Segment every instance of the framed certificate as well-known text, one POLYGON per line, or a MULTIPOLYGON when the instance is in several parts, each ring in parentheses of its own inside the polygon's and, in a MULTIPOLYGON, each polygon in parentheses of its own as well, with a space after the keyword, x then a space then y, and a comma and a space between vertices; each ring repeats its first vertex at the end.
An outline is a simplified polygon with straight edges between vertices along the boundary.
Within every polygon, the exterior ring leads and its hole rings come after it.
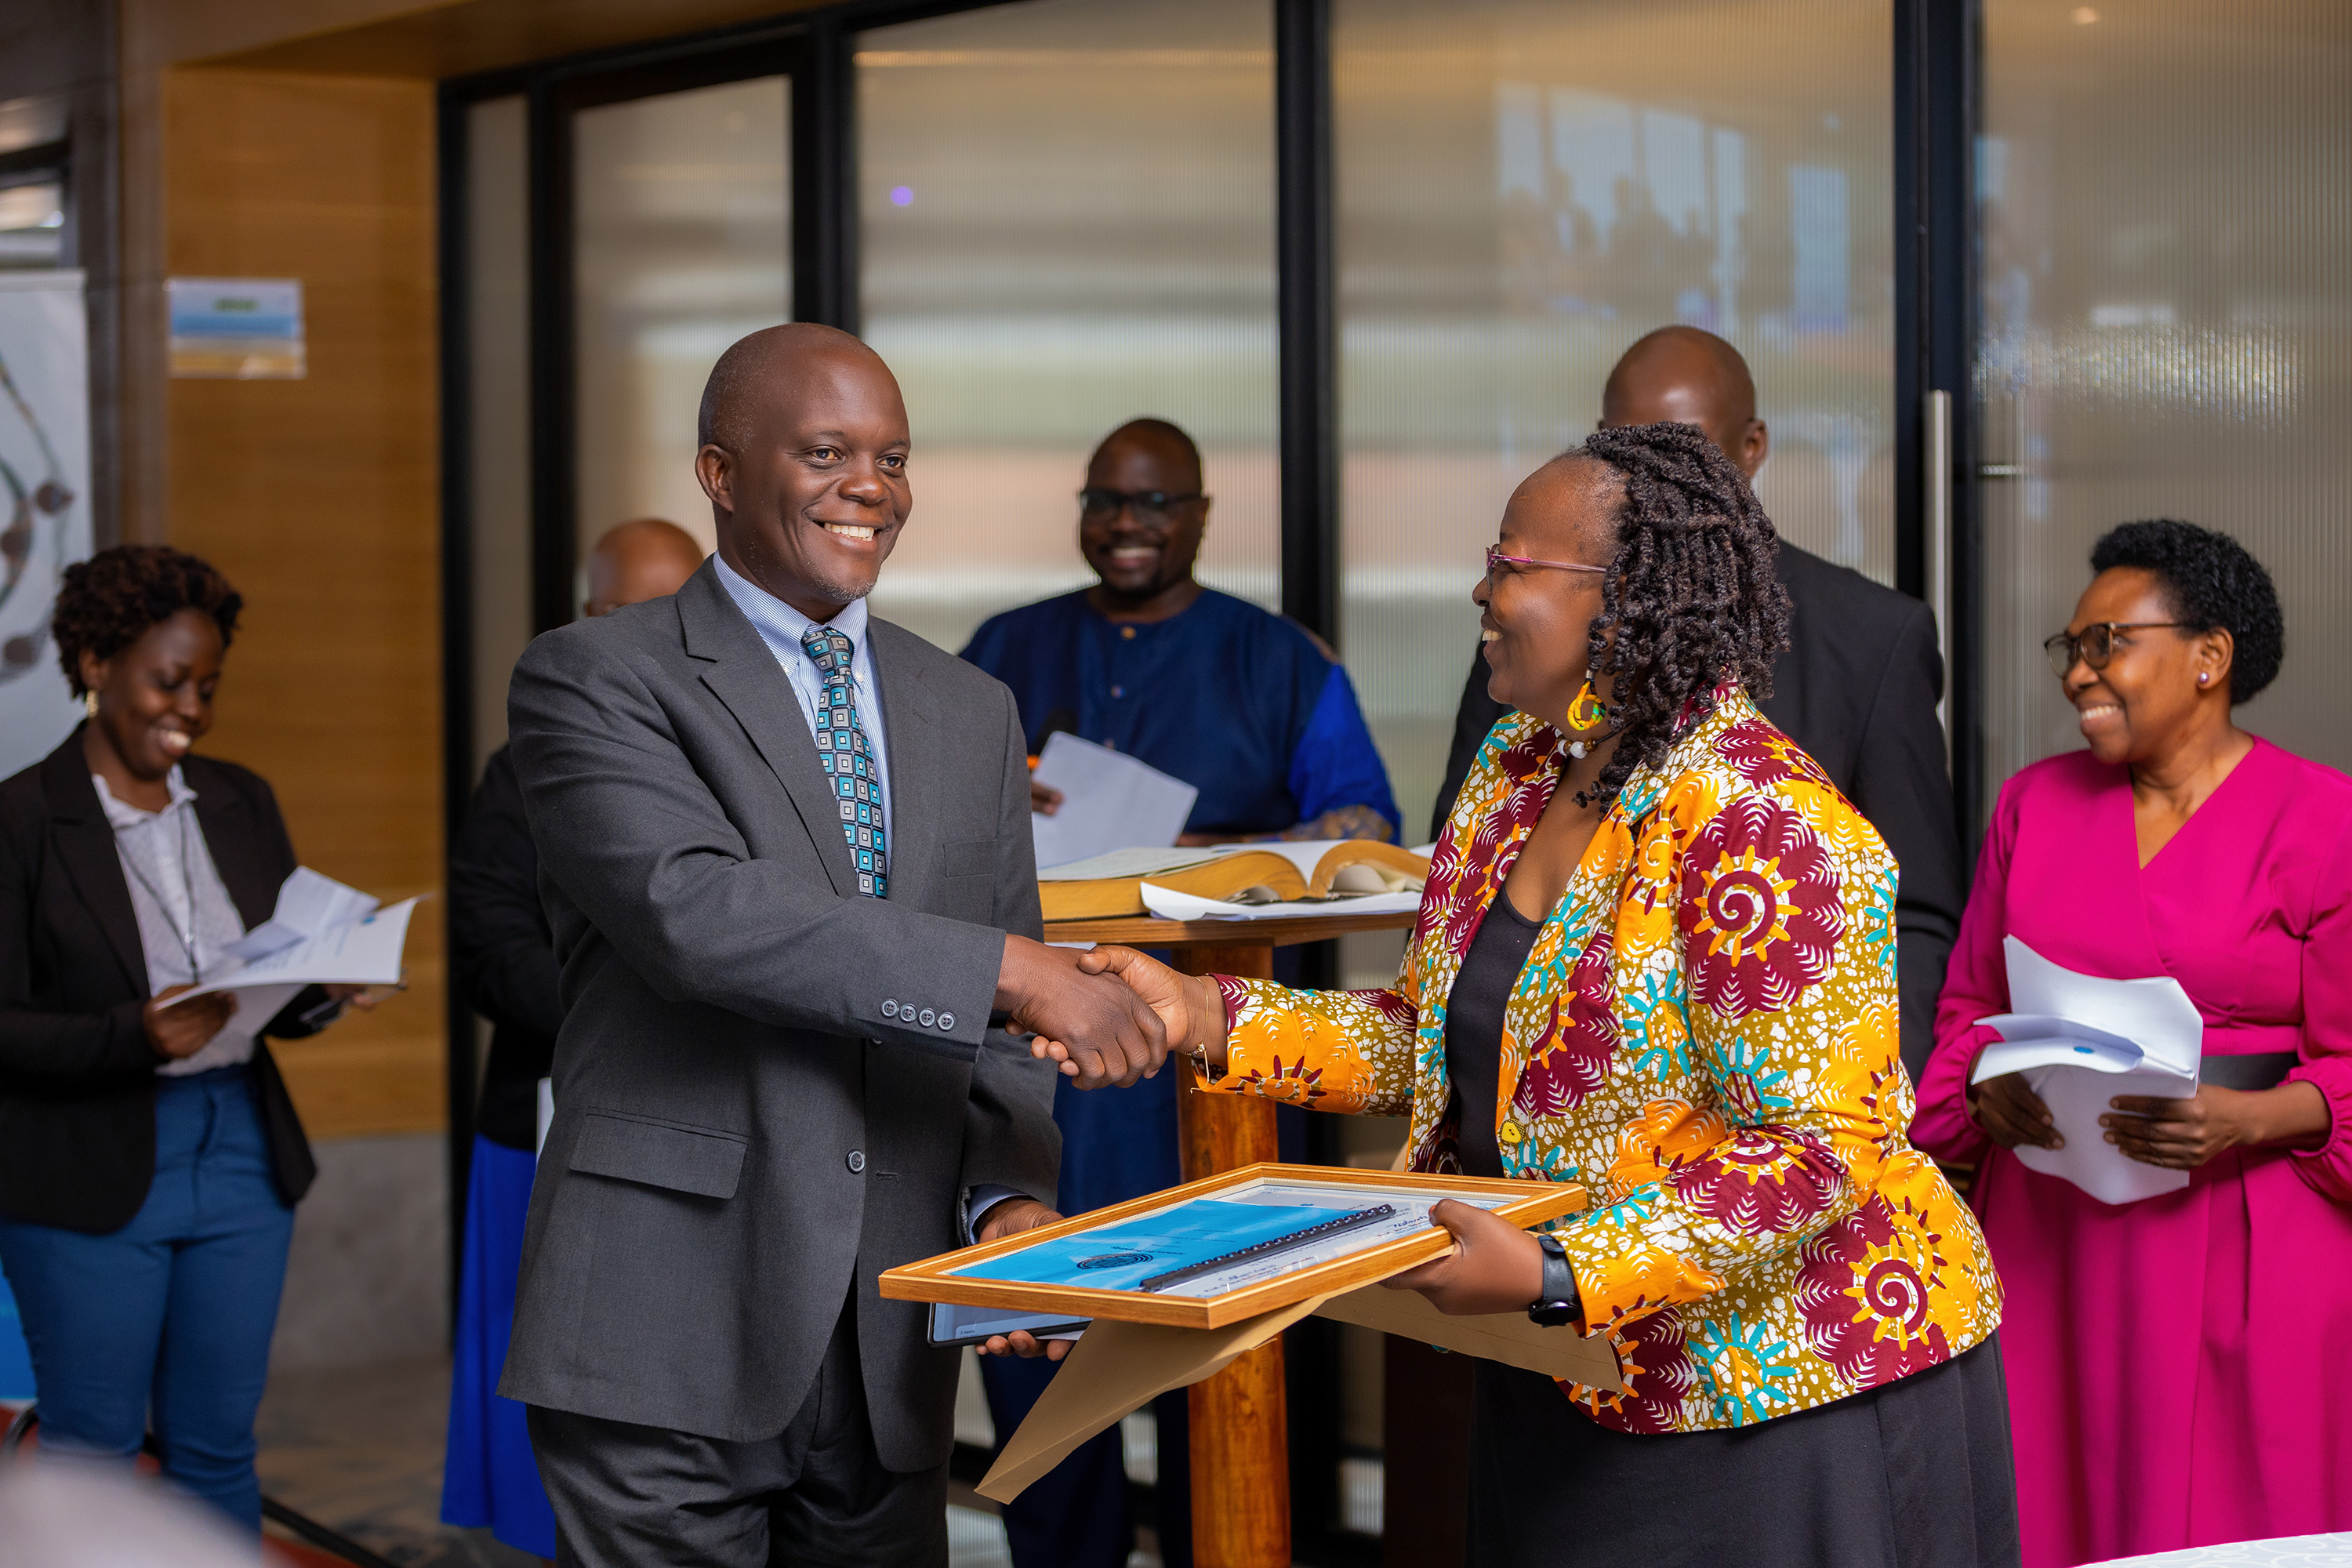
POLYGON ((1487 1209, 1524 1229, 1583 1209, 1587 1196, 1581 1185, 1260 1163, 1059 1223, 888 1270, 880 1277, 880 1294, 891 1299, 1200 1329, 1216 1329, 1312 1298, 1347 1291, 1432 1260, 1448 1251, 1453 1238, 1427 1217, 1433 1204, 1448 1197, 1487 1209))

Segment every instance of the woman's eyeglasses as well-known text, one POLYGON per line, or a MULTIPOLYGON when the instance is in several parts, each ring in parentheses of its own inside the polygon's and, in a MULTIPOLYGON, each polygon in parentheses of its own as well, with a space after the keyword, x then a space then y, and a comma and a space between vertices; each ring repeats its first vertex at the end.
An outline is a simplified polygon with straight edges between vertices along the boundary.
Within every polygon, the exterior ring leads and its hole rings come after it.
POLYGON ((1507 565, 1523 570, 1531 567, 1551 568, 1588 574, 1606 574, 1608 567, 1578 563, 1562 562, 1502 554, 1498 546, 1489 546, 1485 552, 1487 580, 1491 584, 1499 567, 1507 565))
POLYGON ((2105 670, 2114 655, 2116 634, 2143 629, 2186 628, 2186 623, 2094 623, 2078 635, 2063 632, 2049 637, 2042 646, 2053 672, 2063 679, 2078 659, 2094 671, 2105 670))
POLYGON ((1181 507, 1203 498, 1202 492, 1173 493, 1159 490, 1127 491, 1099 487, 1087 487, 1078 491, 1082 521, 1102 521, 1114 519, 1123 510, 1131 510, 1138 522, 1154 526, 1166 524, 1181 507))

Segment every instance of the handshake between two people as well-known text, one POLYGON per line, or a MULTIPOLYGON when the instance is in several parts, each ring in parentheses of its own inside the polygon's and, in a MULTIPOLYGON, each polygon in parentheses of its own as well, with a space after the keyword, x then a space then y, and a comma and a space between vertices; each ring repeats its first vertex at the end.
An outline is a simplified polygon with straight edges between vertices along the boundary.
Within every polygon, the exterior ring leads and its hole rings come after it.
MULTIPOLYGON (((1222 991, 1213 979, 1180 973, 1132 949, 1107 944, 1080 952, 1008 935, 996 999, 1012 1028, 1030 1034, 1033 1057, 1053 1060, 1077 1089, 1124 1088, 1160 1071, 1170 1051, 1197 1057, 1213 1074, 1225 1069, 1230 1025, 1222 991)), ((1433 1206, 1431 1218, 1454 1237, 1449 1254, 1381 1282, 1389 1288, 1417 1289, 1449 1315, 1515 1312, 1532 1303, 1543 1286, 1543 1257, 1535 1237, 1486 1209, 1447 1199, 1433 1206)), ((1057 1222, 1064 1217, 1032 1199, 1003 1202, 987 1215, 977 1240, 987 1241, 1057 1222)), ((989 1340, 982 1353, 1062 1357, 1068 1342, 1039 1342, 1024 1331, 989 1340)))

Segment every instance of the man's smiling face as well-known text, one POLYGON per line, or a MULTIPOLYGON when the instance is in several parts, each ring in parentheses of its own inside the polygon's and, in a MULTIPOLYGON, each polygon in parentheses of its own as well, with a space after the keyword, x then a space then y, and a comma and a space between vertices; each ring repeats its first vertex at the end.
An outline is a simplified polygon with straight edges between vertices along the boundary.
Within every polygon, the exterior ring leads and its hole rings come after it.
POLYGON ((897 382, 877 356, 853 339, 821 329, 783 328, 762 335, 758 356, 734 379, 714 422, 713 441, 698 454, 698 474, 714 504, 721 557, 746 578, 816 621, 829 620, 844 605, 870 593, 911 509, 908 419, 897 382))

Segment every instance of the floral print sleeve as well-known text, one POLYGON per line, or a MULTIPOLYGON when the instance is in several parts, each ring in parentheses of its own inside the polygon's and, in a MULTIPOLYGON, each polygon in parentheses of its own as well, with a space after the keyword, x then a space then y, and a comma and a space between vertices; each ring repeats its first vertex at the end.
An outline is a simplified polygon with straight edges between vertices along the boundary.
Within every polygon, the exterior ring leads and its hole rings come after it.
POLYGON ((1415 1010, 1405 995, 1395 990, 1323 992, 1297 991, 1266 983, 1218 976, 1229 1023, 1226 1068, 1214 1087, 1339 1112, 1397 1115, 1410 1110, 1413 1089, 1412 1052, 1415 1010))
POLYGON ((1627 1386, 1622 1394, 1563 1385, 1598 1421, 1624 1431, 1660 1432, 1734 1426, 1826 1403, 1943 1362, 1980 1342, 1999 1324, 2000 1287, 1974 1220, 1933 1164, 1907 1143, 1913 1089, 1897 1058, 1894 863, 1877 836, 1813 762, 1730 689, 1685 728, 1661 765, 1638 771, 1602 822, 1514 987, 1501 1037, 1496 1104, 1456 1110, 1443 1049, 1446 996, 1460 960, 1565 765, 1558 731, 1518 715, 1491 734, 1438 847, 1420 917, 1394 990, 1319 994, 1226 980, 1231 1070, 1217 1087, 1346 1110, 1410 1111, 1415 1169, 1454 1169, 1454 1115, 1492 1114, 1507 1176, 1584 1183, 1593 1205, 1557 1228, 1577 1275, 1587 1331, 1611 1340, 1627 1386))

